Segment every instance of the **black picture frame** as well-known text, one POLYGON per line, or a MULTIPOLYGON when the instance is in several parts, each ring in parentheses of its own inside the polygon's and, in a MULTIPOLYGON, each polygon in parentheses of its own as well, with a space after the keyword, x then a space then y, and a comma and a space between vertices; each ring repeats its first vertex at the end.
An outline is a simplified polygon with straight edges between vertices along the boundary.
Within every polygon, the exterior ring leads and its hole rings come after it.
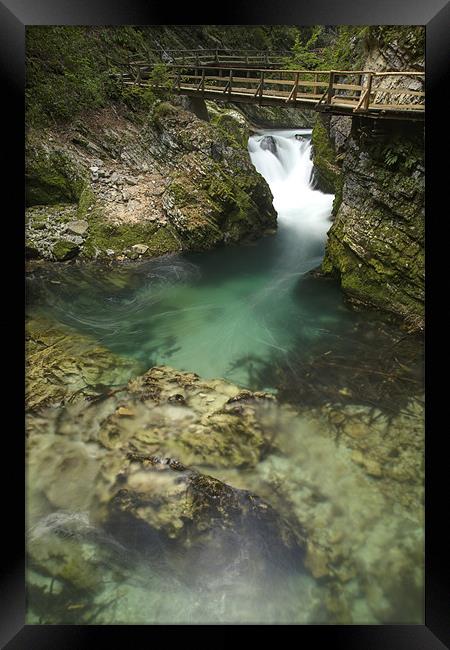
MULTIPOLYGON (((449 56, 448 35, 450 24, 450 5, 443 0, 340 0, 317 0, 307 3, 302 0, 261 0, 253 5, 228 1, 225 7, 205 10, 200 4, 175 10, 171 6, 135 0, 0 0, 0 60, 4 136, 7 140, 4 192, 13 199, 10 211, 4 211, 3 238, 11 258, 8 263, 6 303, 9 309, 14 297, 19 297, 19 306, 14 311, 16 319, 3 318, 1 324, 10 326, 3 339, 8 348, 17 345, 18 361, 3 367, 7 382, 3 395, 7 397, 3 406, 12 417, 11 424, 3 429, 3 535, 2 570, 0 584, 0 644, 14 650, 23 648, 37 650, 97 647, 101 642, 117 648, 122 646, 147 647, 154 643, 184 643, 188 626, 153 626, 150 632, 147 626, 25 626, 25 551, 23 510, 25 503, 23 413, 24 373, 21 352, 24 338, 23 315, 23 275, 24 147, 25 29, 27 25, 226 24, 397 24, 426 26, 426 117, 427 301, 426 373, 427 393, 426 426, 426 582, 425 625, 405 626, 296 626, 295 639, 306 648, 315 647, 375 650, 380 648, 398 650, 423 650, 450 647, 449 594, 445 559, 448 554, 447 539, 442 531, 447 514, 436 505, 446 483, 446 458, 440 451, 440 443, 447 431, 437 423, 437 406, 434 388, 431 410, 430 379, 438 370, 436 366, 430 367, 430 359, 437 346, 437 319, 430 318, 431 302, 434 295, 433 278, 439 275, 435 261, 446 259, 444 244, 433 226, 442 214, 437 204, 446 186, 447 165, 435 164, 436 152, 442 149, 444 114, 449 56), (13 385, 11 377, 13 367, 18 371, 13 385), (12 524, 14 512, 18 523, 12 524)), ((209 645, 226 644, 232 625, 219 632, 208 629, 209 645)))

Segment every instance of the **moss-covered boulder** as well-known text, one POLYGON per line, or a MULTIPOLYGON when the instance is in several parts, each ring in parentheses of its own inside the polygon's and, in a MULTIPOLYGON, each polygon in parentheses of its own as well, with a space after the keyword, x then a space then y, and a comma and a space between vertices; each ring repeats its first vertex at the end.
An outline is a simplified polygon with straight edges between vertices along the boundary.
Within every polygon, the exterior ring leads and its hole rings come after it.
POLYGON ((25 176, 26 190, 26 202, 28 206, 35 205, 51 205, 61 203, 73 203, 77 202, 86 183, 86 171, 73 158, 67 148, 56 143, 52 146, 52 139, 48 140, 49 134, 45 132, 38 137, 35 133, 29 134, 27 139, 25 176))
POLYGON ((75 243, 71 241, 64 239, 59 239, 53 247, 53 254, 57 261, 65 261, 70 259, 74 257, 78 254, 79 250, 79 246, 75 243))

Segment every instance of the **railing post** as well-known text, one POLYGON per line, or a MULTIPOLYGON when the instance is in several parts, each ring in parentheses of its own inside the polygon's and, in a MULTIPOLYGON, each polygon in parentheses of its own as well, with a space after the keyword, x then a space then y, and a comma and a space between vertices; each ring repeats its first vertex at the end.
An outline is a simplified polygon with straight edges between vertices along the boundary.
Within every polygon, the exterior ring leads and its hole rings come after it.
POLYGON ((259 105, 263 104, 262 103, 263 93, 263 89, 264 85, 265 75, 264 70, 261 71, 260 91, 260 96, 259 105))
POLYGON ((228 94, 231 95, 232 89, 232 69, 230 69, 229 76, 229 85, 228 94))
POLYGON ((331 101, 334 94, 333 84, 334 84, 335 71, 330 71, 329 84, 328 89, 327 100, 327 104, 331 105, 331 101))
POLYGON ((370 97, 372 86, 373 75, 372 72, 369 72, 367 77, 366 88, 367 92, 363 103, 363 107, 364 111, 369 109, 370 101, 370 97))
POLYGON ((299 78, 300 74, 301 73, 297 72, 295 80, 295 84, 293 94, 293 99, 294 103, 296 101, 298 88, 299 82, 299 78))
POLYGON ((204 93, 205 87, 205 68, 202 69, 202 73, 201 88, 203 93, 204 93))

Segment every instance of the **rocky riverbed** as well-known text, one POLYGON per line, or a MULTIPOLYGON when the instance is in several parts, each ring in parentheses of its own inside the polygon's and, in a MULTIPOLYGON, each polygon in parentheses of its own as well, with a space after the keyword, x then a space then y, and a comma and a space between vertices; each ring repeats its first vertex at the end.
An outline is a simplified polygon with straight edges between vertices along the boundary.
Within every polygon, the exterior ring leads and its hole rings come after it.
POLYGON ((29 622, 161 622, 165 618, 181 622, 225 620, 258 621, 263 607, 275 621, 360 623, 419 622, 421 614, 423 531, 423 404, 417 395, 393 418, 362 405, 329 404, 319 409, 280 405, 272 394, 248 391, 223 380, 203 380, 197 375, 159 366, 137 376, 131 367, 97 347, 94 357, 90 338, 33 324, 29 326, 33 343, 33 367, 43 369, 29 373, 32 390, 27 418, 28 536, 29 622), (268 580, 274 586, 270 596, 265 591, 268 580), (95 363, 95 377, 85 370, 95 363))

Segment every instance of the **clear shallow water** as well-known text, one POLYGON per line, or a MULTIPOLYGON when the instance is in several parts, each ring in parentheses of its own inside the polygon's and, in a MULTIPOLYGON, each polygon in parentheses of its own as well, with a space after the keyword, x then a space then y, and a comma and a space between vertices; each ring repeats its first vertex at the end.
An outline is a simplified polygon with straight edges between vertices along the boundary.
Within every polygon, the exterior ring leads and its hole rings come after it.
MULTIPOLYGON (((90 606, 93 622, 331 622, 421 622, 422 512, 416 467, 421 454, 422 411, 416 400, 421 391, 421 369, 402 377, 396 359, 408 364, 402 356, 403 334, 367 313, 358 314, 345 306, 338 285, 308 275, 322 261, 333 197, 315 190, 308 130, 262 132, 249 139, 249 151, 254 165, 270 184, 278 217, 278 231, 252 244, 225 248, 206 253, 180 255, 112 267, 95 265, 46 265, 30 274, 28 288, 29 314, 64 323, 90 336, 117 354, 137 360, 143 369, 160 364, 198 373, 205 378, 221 377, 251 389, 279 390, 282 398, 310 409, 298 417, 277 419, 282 452, 271 455, 250 471, 212 468, 208 472, 236 487, 253 491, 279 510, 308 524, 308 533, 316 548, 335 548, 336 579, 323 578, 320 553, 310 557, 313 574, 302 569, 272 585, 269 598, 266 583, 237 575, 230 583, 226 575, 214 571, 217 562, 205 553, 205 569, 193 580, 161 569, 152 557, 133 556, 111 535, 98 530, 89 513, 77 510, 78 483, 86 481, 81 469, 72 471, 73 481, 59 483, 61 451, 49 433, 45 464, 62 494, 68 490, 65 512, 56 512, 36 497, 43 470, 37 460, 30 489, 30 520, 36 539, 50 540, 54 521, 69 516, 82 521, 82 531, 72 536, 70 557, 98 557, 107 567, 90 606), (377 466, 385 462, 390 471, 380 473, 377 466), (392 482, 398 472, 400 483, 392 482), (111 566, 111 547, 115 558, 111 566)), ((38 595, 43 622, 86 622, 78 600, 50 610, 38 595)), ((97 457, 93 449, 80 442, 75 418, 70 435, 89 457, 97 457)), ((37 622, 36 608, 30 622, 37 622)))

